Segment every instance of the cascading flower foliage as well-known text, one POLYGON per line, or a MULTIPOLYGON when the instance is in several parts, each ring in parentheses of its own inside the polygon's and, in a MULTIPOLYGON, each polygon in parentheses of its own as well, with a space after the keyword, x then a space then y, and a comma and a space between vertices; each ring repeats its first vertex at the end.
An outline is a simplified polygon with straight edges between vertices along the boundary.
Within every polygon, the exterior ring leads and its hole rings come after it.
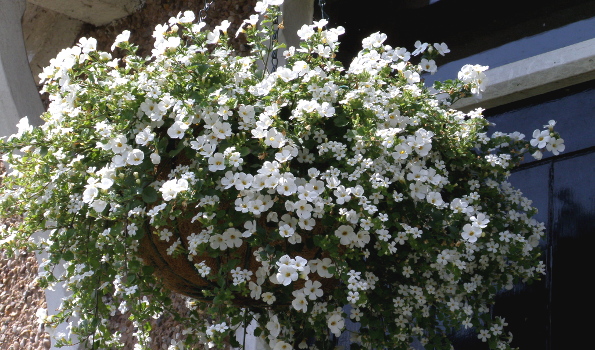
POLYGON ((149 318, 171 312, 169 292, 143 248, 149 240, 165 246, 163 258, 185 261, 205 284, 188 292, 189 314, 177 318, 187 326, 184 336, 186 347, 201 341, 220 349, 226 341, 238 346, 233 332, 255 320, 257 334, 274 349, 330 349, 334 337, 350 331, 354 348, 407 349, 417 339, 429 349, 451 349, 446 335, 453 329, 472 328, 494 349, 510 349, 510 335, 504 330, 505 320, 489 314, 497 292, 516 283, 537 281, 544 273, 539 244, 545 226, 531 218, 537 211, 506 179, 527 153, 539 157, 544 149, 557 153, 565 148, 551 121, 528 142, 521 133, 487 135, 490 124, 479 109, 466 113, 450 108, 457 99, 483 92, 487 67, 464 65, 458 79, 425 86, 421 74, 435 71, 434 58, 449 51, 445 44, 417 44, 413 52, 383 44, 387 36, 378 32, 363 40, 363 49, 346 69, 335 58, 343 28, 327 28, 324 20, 298 30, 302 43, 285 51, 286 64, 270 73, 264 64, 274 47, 269 43, 281 0, 258 2, 255 15, 246 20, 237 35, 246 35, 252 50, 251 56, 238 57, 227 42, 227 21, 210 31, 188 11, 155 28, 152 57, 140 58, 124 31, 111 48, 125 53, 121 60, 96 50, 96 40, 83 38, 76 46, 62 51, 41 74, 51 102, 41 127, 32 127, 23 119, 16 134, 0 142, 3 160, 11 166, 0 188, 1 217, 21 217, 13 226, 3 227, 0 236, 3 247, 14 251, 26 247, 49 253, 39 280, 43 288, 62 282, 72 291, 57 314, 44 319, 49 326, 79 316, 71 331, 96 348, 116 348, 120 334, 110 330, 108 319, 118 313, 129 313, 140 345, 148 343, 149 318), (46 230, 49 238, 34 242, 31 235, 46 230), (346 318, 360 325, 357 329, 346 330, 346 318), (63 274, 54 273, 55 266, 64 266, 63 274))

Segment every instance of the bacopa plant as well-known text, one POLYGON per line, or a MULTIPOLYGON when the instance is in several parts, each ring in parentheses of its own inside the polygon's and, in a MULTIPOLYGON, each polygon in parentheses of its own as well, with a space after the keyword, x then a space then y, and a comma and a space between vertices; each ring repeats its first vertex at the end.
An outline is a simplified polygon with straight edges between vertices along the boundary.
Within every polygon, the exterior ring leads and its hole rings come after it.
POLYGON ((486 66, 464 65, 456 79, 425 86, 422 75, 437 70, 433 59, 448 52, 446 44, 417 43, 413 51, 383 44, 387 36, 377 32, 363 40, 363 48, 347 68, 335 59, 343 27, 327 28, 325 20, 300 28, 301 45, 284 50, 286 65, 269 72, 265 63, 272 51, 281 48, 270 42, 281 0, 258 2, 255 15, 245 20, 237 35, 247 35, 251 55, 237 56, 229 44, 226 20, 210 31, 188 11, 155 28, 152 57, 139 57, 125 30, 111 48, 124 58, 114 60, 110 52, 96 51, 96 39, 88 38, 61 52, 40 75, 51 102, 40 127, 30 127, 25 117, 18 125, 18 133, 0 142, 0 151, 9 168, 0 188, 1 217, 21 218, 0 231, 2 247, 12 252, 24 247, 48 254, 38 281, 44 288, 63 283, 72 291, 55 315, 42 318, 48 327, 79 317, 70 330, 95 348, 117 348, 120 334, 110 329, 109 318, 126 312, 133 322, 139 347, 147 346, 150 332, 147 319, 172 312, 171 292, 187 295, 189 312, 176 318, 187 327, 177 347, 241 345, 233 334, 253 323, 256 333, 273 349, 328 349, 343 332, 351 333, 352 349, 407 349, 414 340, 431 349, 451 349, 447 336, 452 329, 471 328, 493 349, 510 349, 510 337, 504 320, 489 313, 497 293, 518 283, 532 283, 545 273, 539 243, 546 231, 533 217, 537 209, 506 180, 524 156, 563 151, 564 146, 551 121, 528 140, 521 133, 488 133, 489 123, 478 109, 465 113, 450 107, 455 100, 484 91, 486 66), (48 238, 34 242, 31 235, 45 230, 48 238), (345 330, 346 318, 358 324, 355 330, 345 330), (55 266, 63 266, 63 274, 54 273, 55 266))

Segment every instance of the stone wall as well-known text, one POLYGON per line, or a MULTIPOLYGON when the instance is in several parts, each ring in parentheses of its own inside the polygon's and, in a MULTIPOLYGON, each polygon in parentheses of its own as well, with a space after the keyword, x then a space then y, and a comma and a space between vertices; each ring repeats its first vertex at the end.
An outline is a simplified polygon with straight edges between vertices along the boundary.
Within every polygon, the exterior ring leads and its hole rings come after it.
MULTIPOLYGON (((98 49, 108 51, 116 36, 124 30, 131 30, 130 42, 139 45, 138 55, 143 57, 150 55, 154 40, 152 33, 157 24, 166 23, 170 17, 174 17, 180 12, 191 10, 198 16, 200 10, 204 9, 204 2, 193 0, 147 0, 145 5, 136 13, 106 25, 98 27, 90 24, 84 24, 77 37, 92 37, 98 39, 98 49)), ((212 28, 224 20, 228 20, 232 23, 229 29, 230 33, 234 33, 244 19, 253 14, 253 10, 256 0, 217 0, 212 2, 206 14, 205 22, 212 28)), ((234 47, 239 54, 248 53, 243 37, 233 41, 234 47)))
MULTIPOLYGON (((9 257, 6 251, 0 250, 0 350, 47 350, 51 346, 49 335, 37 321, 37 310, 47 308, 44 292, 35 282, 38 269, 37 260, 34 254, 23 251, 16 256, 9 257)), ((0 161, 0 175, 4 173, 4 167, 0 161)), ((8 221, 0 222, 0 226, 8 224, 8 221)))
POLYGON ((37 323, 36 313, 38 309, 46 309, 45 292, 36 285, 35 280, 37 273, 37 261, 34 254, 24 252, 10 259, 4 251, 0 251, 0 350, 45 350, 50 348, 50 341, 48 333, 37 323))

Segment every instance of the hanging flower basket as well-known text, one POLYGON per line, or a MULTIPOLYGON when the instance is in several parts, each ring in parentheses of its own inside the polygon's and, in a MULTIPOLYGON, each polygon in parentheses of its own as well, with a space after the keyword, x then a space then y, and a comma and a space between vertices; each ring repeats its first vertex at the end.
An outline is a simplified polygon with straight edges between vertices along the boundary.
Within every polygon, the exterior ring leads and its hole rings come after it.
MULTIPOLYGON (((172 291, 188 295, 193 313, 181 320, 188 326, 183 338, 187 346, 202 341, 220 348, 226 340, 235 345, 233 331, 256 321, 256 333, 276 349, 327 347, 344 332, 352 332, 353 347, 407 349, 412 341, 419 340, 429 348, 450 349, 445 330, 471 327, 494 349, 510 348, 510 339, 502 329, 506 321, 489 313, 497 292, 516 283, 538 281, 545 271, 538 244, 545 227, 532 218, 536 210, 506 179, 528 153, 539 158, 545 149, 556 154, 565 148, 551 121, 528 142, 521 133, 491 132, 479 109, 466 113, 450 108, 454 101, 484 91, 486 66, 465 65, 456 79, 425 86, 422 75, 435 72, 434 58, 449 51, 445 44, 418 43, 412 52, 383 44, 387 36, 378 32, 363 40, 363 49, 347 68, 335 59, 342 28, 326 28, 325 20, 303 26, 297 33, 304 42, 283 52, 287 64, 270 73, 264 64, 277 43, 270 43, 281 1, 258 2, 256 15, 246 20, 237 35, 246 35, 253 55, 237 57, 227 44, 227 21, 210 32, 187 11, 154 29, 155 45, 151 57, 139 58, 124 31, 112 47, 125 53, 123 60, 96 50, 94 39, 83 38, 75 47, 62 51, 41 74, 51 101, 43 126, 32 129, 24 118, 16 135, 0 142, 0 149, 11 168, 0 191, 1 216, 22 215, 24 221, 1 230, 2 247, 14 249, 27 245, 50 253, 40 280, 44 287, 65 282, 73 292, 49 324, 61 323, 75 313, 83 320, 71 329, 97 348, 116 347, 118 337, 105 326, 109 315, 130 310, 134 321, 170 312, 168 294, 172 291), (36 245, 28 239, 32 233, 47 229, 50 238, 36 245), (345 329, 346 317, 360 324, 358 331, 345 329), (54 277, 53 266, 65 266, 64 274, 54 277)), ((145 344, 149 330, 139 326, 136 337, 145 344)))
MULTIPOLYGON (((210 293, 205 293, 218 287, 217 283, 210 278, 201 275, 198 271, 202 268, 207 268, 214 273, 223 265, 227 264, 233 259, 237 260, 236 265, 252 276, 257 274, 262 262, 258 247, 251 247, 243 242, 227 255, 216 255, 205 253, 186 255, 172 253, 172 242, 180 242, 180 246, 186 251, 193 245, 193 235, 208 229, 197 220, 176 217, 168 223, 167 227, 159 229, 149 228, 151 233, 142 237, 138 252, 144 263, 155 268, 155 273, 168 289, 195 299, 207 302, 211 301, 210 293), (159 238, 165 229, 168 233, 167 239, 159 238)), ((324 251, 311 243, 295 245, 289 243, 280 237, 268 241, 269 246, 285 253, 292 258, 300 257, 309 261, 329 257, 324 251)), ((246 307, 253 306, 266 306, 265 302, 261 300, 247 297, 239 293, 235 293, 232 302, 238 306, 246 307)), ((322 290, 328 292, 339 284, 339 280, 335 278, 322 278, 318 276, 312 276, 311 281, 320 281, 322 290)), ((265 215, 257 219, 255 223, 269 232, 266 233, 272 236, 276 234, 277 227, 267 224, 265 215)), ((319 222, 305 238, 311 241, 314 236, 323 234, 324 227, 319 222)), ((298 290, 304 287, 305 280, 298 280, 293 285, 294 290, 298 290)), ((219 210, 236 210, 229 208, 229 204, 219 203, 219 210)), ((229 239, 240 239, 241 232, 235 232, 236 236, 229 239)), ((226 221, 219 221, 218 225, 225 225, 226 221)), ((199 214, 195 209, 194 214, 199 214)), ((218 243, 222 242, 213 240, 218 243)))

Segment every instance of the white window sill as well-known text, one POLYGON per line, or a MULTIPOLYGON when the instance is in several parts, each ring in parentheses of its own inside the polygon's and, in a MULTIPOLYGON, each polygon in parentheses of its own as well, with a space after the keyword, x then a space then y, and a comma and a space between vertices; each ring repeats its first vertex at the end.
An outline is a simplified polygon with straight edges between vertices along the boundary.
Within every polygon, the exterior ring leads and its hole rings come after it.
POLYGON ((488 83, 482 98, 471 97, 458 101, 452 107, 466 111, 479 107, 489 108, 520 100, 583 82, 595 79, 595 38, 575 44, 491 69, 486 70, 488 83))

